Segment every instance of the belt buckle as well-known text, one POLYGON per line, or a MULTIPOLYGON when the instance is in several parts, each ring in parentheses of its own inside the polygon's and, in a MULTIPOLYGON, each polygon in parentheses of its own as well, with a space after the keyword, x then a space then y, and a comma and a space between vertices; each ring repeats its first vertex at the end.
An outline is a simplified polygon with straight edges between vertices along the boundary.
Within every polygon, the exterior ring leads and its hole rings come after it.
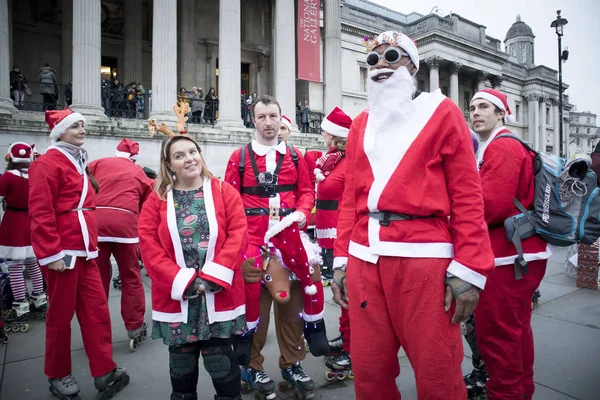
POLYGON ((280 217, 280 207, 273 206, 269 206, 269 219, 279 221, 280 217))
POLYGON ((384 212, 382 212, 382 217, 379 221, 380 226, 382 226, 386 227, 390 226, 390 213, 384 212))

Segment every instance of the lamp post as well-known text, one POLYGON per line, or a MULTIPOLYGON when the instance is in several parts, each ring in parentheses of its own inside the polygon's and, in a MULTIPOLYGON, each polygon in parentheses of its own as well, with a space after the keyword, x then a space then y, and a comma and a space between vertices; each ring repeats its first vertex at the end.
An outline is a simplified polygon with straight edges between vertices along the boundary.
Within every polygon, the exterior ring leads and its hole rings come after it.
POLYGON ((560 157, 565 157, 564 148, 564 140, 563 131, 564 127, 563 116, 563 93, 562 70, 562 62, 568 58, 568 51, 565 50, 565 54, 563 54, 561 41, 563 34, 563 27, 568 23, 567 19, 561 17, 561 10, 557 10, 557 18, 551 23, 551 27, 555 29, 558 39, 558 47, 559 81, 559 141, 560 139, 559 153, 560 157))

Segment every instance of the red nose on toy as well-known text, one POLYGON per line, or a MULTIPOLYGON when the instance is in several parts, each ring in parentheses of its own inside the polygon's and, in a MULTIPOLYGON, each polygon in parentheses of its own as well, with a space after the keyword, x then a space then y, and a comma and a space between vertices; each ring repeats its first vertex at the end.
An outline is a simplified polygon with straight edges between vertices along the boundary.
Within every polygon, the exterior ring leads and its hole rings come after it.
POLYGON ((287 297, 287 292, 281 291, 283 292, 279 292, 278 294, 281 299, 282 297, 282 299, 287 297))

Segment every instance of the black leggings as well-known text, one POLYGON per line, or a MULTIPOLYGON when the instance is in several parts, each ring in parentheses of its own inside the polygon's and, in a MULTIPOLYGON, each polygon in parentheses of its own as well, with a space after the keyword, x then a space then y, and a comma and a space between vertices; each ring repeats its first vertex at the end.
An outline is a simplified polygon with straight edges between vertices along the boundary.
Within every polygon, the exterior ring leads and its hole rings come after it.
POLYGON ((230 339, 211 338, 211 339, 178 346, 169 346, 169 362, 171 382, 174 394, 191 395, 196 393, 199 373, 199 358, 202 353, 205 369, 210 373, 217 396, 237 398, 241 391, 241 381, 239 365, 232 348, 230 339))

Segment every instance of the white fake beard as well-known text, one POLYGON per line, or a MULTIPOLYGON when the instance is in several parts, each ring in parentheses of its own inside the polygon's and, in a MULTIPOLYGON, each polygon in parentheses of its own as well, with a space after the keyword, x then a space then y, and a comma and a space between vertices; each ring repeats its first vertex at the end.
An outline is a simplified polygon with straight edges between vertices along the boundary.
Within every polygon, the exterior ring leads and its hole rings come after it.
POLYGON ((416 88, 416 83, 406 67, 402 66, 396 70, 388 69, 381 69, 370 71, 367 86, 370 119, 374 118, 378 120, 383 124, 388 118, 392 118, 396 123, 404 121, 408 118, 410 109, 409 105, 411 101, 416 88), (393 72, 391 76, 386 80, 382 82, 375 82, 372 78, 382 73, 389 73, 393 72))

